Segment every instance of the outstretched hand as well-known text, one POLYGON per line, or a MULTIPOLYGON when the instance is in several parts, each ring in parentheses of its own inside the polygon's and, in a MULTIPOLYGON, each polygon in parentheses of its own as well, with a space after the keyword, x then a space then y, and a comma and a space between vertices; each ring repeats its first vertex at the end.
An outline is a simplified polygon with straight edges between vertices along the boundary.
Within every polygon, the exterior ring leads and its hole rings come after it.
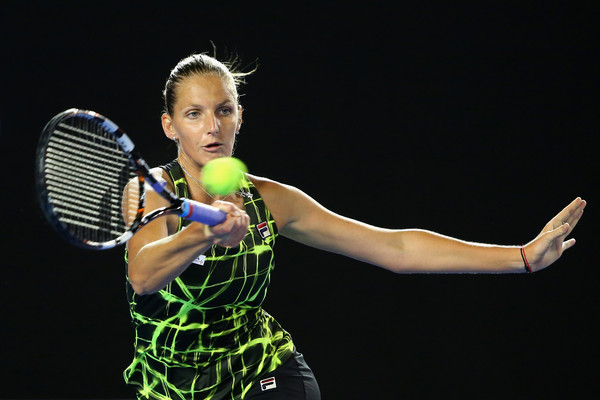
POLYGON ((532 271, 533 272, 543 269, 555 262, 562 254, 566 250, 573 246, 576 242, 574 238, 565 240, 567 236, 571 233, 579 221, 587 202, 578 197, 567 206, 546 224, 538 236, 523 248, 532 271))

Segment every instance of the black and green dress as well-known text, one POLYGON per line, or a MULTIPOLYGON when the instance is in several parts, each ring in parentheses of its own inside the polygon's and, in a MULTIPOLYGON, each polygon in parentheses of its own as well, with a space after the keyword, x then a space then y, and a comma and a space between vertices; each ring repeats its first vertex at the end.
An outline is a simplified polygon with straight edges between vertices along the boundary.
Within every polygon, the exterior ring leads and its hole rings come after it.
MULTIPOLYGON (((250 218, 249 231, 237 247, 229 248, 214 245, 198 258, 178 277, 157 293, 141 296, 136 294, 127 279, 127 295, 136 335, 134 360, 124 372, 125 382, 137 387, 139 399, 237 399, 242 397, 259 377, 281 365, 290 358, 294 348, 290 335, 260 306, 265 298, 274 264, 273 248, 277 234, 277 228, 257 189, 247 178, 240 188, 252 195, 245 197, 245 209, 250 218)), ((173 180, 176 194, 181 197, 189 197, 188 186, 178 162, 173 162, 163 167, 173 180)), ((184 229, 189 222, 180 218, 178 230, 184 229)))

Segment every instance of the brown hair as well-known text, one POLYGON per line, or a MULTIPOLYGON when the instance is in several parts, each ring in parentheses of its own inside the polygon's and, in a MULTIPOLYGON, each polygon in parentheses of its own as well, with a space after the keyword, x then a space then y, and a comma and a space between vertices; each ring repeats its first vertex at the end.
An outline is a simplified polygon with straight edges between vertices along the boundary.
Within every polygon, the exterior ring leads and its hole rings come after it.
POLYGON ((172 70, 168 78, 163 92, 164 106, 163 112, 172 115, 174 105, 176 101, 176 90, 178 86, 183 79, 195 74, 199 75, 210 74, 223 78, 227 83, 231 85, 237 101, 239 97, 237 89, 245 82, 244 78, 254 72, 256 68, 248 72, 242 72, 239 66, 240 62, 237 56, 232 57, 230 61, 222 62, 206 54, 193 54, 181 60, 172 70))

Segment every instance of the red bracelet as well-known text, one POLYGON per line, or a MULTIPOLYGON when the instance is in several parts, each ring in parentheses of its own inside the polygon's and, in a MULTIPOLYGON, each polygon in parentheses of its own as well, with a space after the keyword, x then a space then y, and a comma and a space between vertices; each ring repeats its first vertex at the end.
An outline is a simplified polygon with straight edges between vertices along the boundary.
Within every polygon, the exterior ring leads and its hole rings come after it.
POLYGON ((525 268, 526 272, 531 274, 533 272, 527 260, 524 250, 524 246, 521 246, 521 250, 520 248, 522 258, 525 265, 525 268))

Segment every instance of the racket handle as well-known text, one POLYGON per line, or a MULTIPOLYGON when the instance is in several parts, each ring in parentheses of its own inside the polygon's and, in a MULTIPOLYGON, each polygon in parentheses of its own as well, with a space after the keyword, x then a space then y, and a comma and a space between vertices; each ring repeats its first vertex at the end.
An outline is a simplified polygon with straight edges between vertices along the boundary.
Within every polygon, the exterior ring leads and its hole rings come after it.
POLYGON ((189 220, 202 223, 211 226, 217 225, 225 221, 227 214, 223 211, 215 207, 211 206, 191 200, 184 199, 181 208, 182 210, 180 214, 181 217, 189 220))

